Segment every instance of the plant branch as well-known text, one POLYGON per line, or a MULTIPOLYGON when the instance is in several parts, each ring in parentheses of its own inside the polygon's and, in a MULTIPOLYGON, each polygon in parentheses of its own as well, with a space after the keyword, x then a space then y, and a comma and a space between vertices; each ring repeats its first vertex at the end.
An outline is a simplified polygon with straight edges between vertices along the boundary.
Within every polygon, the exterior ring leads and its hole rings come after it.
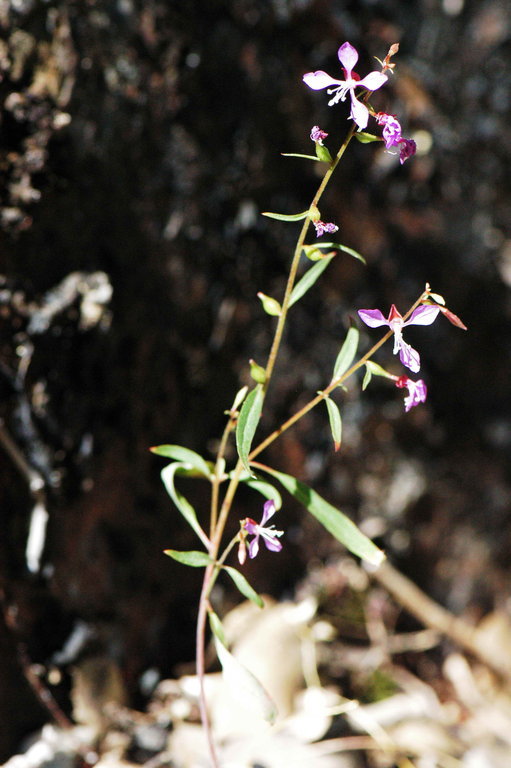
MULTIPOLYGON (((291 295, 294 285, 307 231, 311 221, 310 213, 305 219, 301 229, 295 249, 291 265, 281 309, 272 345, 266 365, 264 391, 268 388, 280 346, 287 317, 291 295)), ((335 158, 327 170, 309 208, 317 207, 318 203, 331 177, 347 148, 353 136, 356 127, 354 123, 348 133, 335 158)))
MULTIPOLYGON (((339 386, 366 363, 379 348, 393 335, 393 331, 389 330, 375 345, 343 374, 334 380, 321 392, 275 430, 256 447, 252 451, 249 456, 249 461, 255 458, 282 434, 286 431, 316 406, 324 400, 331 392, 339 386)), ((428 294, 428 287, 405 314, 402 319, 407 319, 428 294)))

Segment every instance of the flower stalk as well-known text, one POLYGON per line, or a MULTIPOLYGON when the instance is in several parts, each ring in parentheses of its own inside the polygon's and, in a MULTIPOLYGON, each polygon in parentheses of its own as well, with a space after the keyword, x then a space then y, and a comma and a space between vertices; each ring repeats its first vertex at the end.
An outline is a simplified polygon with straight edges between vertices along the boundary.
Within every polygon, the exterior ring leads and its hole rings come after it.
MULTIPOLYGON (((200 689, 199 706, 212 768, 220 768, 207 705, 205 683, 206 668, 205 657, 207 619, 212 610, 209 599, 219 573, 226 569, 244 595, 262 602, 242 574, 224 563, 234 547, 238 544, 238 560, 242 566, 247 556, 257 557, 261 541, 270 552, 278 553, 282 550, 281 531, 267 524, 276 511, 275 499, 265 501, 261 522, 248 518, 241 520, 239 530, 221 552, 223 538, 238 487, 250 465, 265 467, 254 460, 270 445, 320 403, 326 402, 336 449, 340 446, 341 418, 336 405, 328 396, 365 365, 367 381, 373 373, 393 380, 398 388, 406 388, 405 411, 426 400, 427 389, 424 382, 388 373, 370 359, 390 338, 394 336, 394 353, 399 355, 401 362, 413 372, 420 370, 420 355, 402 339, 402 330, 407 324, 430 325, 441 311, 452 323, 464 328, 462 322, 444 306, 442 297, 432 294, 428 285, 403 317, 393 304, 386 319, 379 310, 359 310, 359 318, 370 327, 388 326, 388 330, 365 354, 353 363, 358 331, 351 329, 336 362, 334 376, 328 385, 254 447, 251 446, 264 401, 273 377, 290 308, 313 283, 328 264, 336 251, 323 255, 321 247, 333 246, 362 259, 359 254, 346 246, 331 243, 305 244, 306 237, 312 223, 317 237, 339 230, 335 223, 322 221, 318 206, 324 192, 356 132, 365 129, 371 116, 383 127, 383 140, 370 134, 359 134, 370 141, 384 141, 386 149, 399 147, 401 164, 416 151, 414 141, 402 138, 400 125, 395 117, 373 111, 367 104, 372 92, 384 85, 395 65, 389 60, 397 51, 397 45, 392 46, 382 64, 381 72, 373 71, 361 79, 353 70, 359 58, 357 52, 347 41, 339 48, 338 56, 344 71, 344 79, 336 80, 322 71, 307 73, 302 80, 314 90, 328 88, 331 106, 350 97, 352 123, 334 159, 322 141, 329 135, 315 125, 309 136, 316 146, 316 157, 298 155, 326 163, 326 170, 307 211, 289 216, 281 214, 265 214, 274 218, 292 221, 303 219, 290 264, 284 295, 280 303, 260 292, 259 296, 266 313, 278 317, 265 368, 251 361, 251 373, 257 383, 246 399, 240 414, 238 409, 247 393, 246 387, 238 394, 228 416, 213 465, 189 451, 171 446, 161 454, 180 458, 171 472, 188 471, 189 462, 201 476, 210 478, 211 488, 209 537, 203 532, 190 505, 186 506, 180 496, 173 491, 173 499, 199 535, 208 553, 166 551, 188 565, 205 566, 196 624, 196 666, 200 689), (242 435, 238 444, 239 457, 233 470, 227 475, 225 471, 225 458, 229 440, 237 425, 242 435), (303 252, 317 262, 296 285, 298 269, 303 252), (220 487, 228 477, 228 482, 221 501, 220 487), (251 426, 248 438, 243 430, 248 422, 251 426), (356 90, 360 88, 366 89, 362 97, 356 90)), ((352 536, 351 551, 366 559, 374 555, 372 562, 380 562, 385 555, 357 529, 352 522, 339 522, 339 514, 309 488, 314 500, 308 508, 332 532, 342 530, 344 536, 352 536)), ((211 624, 219 643, 218 618, 212 613, 211 624)), ((272 471, 286 482, 286 475, 272 471)), ((339 540, 346 543, 339 533, 339 540)))

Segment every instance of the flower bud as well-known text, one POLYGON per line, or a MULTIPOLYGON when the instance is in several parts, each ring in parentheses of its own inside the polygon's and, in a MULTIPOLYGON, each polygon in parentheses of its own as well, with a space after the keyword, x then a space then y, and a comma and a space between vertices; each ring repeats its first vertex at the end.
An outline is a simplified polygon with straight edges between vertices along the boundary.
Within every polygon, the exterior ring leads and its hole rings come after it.
POLYGON ((266 295, 262 292, 258 292, 257 296, 261 300, 263 307, 264 311, 268 314, 272 316, 280 316, 281 312, 281 306, 279 302, 275 299, 266 295))
POLYGON ((250 367, 250 374, 253 380, 260 384, 264 384, 266 381, 266 372, 264 368, 258 364, 252 359, 249 361, 250 367))

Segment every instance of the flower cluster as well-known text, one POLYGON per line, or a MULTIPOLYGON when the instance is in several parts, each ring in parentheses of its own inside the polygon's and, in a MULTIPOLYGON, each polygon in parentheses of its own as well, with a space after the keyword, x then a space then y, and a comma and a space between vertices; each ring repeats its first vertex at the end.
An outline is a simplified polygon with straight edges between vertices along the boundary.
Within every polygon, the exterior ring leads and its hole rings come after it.
POLYGON ((353 70, 358 60, 358 52, 349 42, 345 42, 338 50, 338 57, 344 71, 345 79, 343 80, 333 78, 322 70, 307 73, 303 76, 303 80, 311 89, 318 90, 328 88, 327 94, 334 94, 329 103, 329 107, 345 99, 349 92, 351 104, 350 116, 361 130, 365 129, 368 123, 369 111, 366 105, 357 99, 354 89, 362 87, 369 91, 374 91, 381 87, 388 79, 387 75, 377 71, 372 72, 362 79, 353 70))
POLYGON ((400 163, 402 164, 410 157, 416 153, 416 142, 412 139, 403 138, 401 125, 395 116, 380 112, 375 115, 376 120, 379 125, 383 125, 382 137, 387 151, 390 151, 394 146, 399 148, 400 163))
POLYGON ((310 137, 312 141, 321 145, 323 144, 323 140, 328 136, 328 133, 324 131, 318 126, 314 126, 311 130, 310 137))
POLYGON ((316 237, 319 237, 326 233, 332 234, 338 231, 338 226, 333 223, 329 222, 324 222, 320 220, 316 221, 312 221, 316 231, 316 237))
MULTIPOLYGON (((402 333, 405 326, 412 325, 429 325, 434 322, 440 311, 440 307, 430 304, 421 304, 411 314, 406 321, 393 304, 391 307, 387 319, 379 309, 362 309, 357 311, 363 322, 370 327, 388 326, 394 334, 394 343, 393 354, 399 354, 400 362, 415 374, 420 371, 420 355, 413 347, 404 341, 402 333)), ((405 400, 405 410, 409 411, 415 405, 425 402, 427 394, 427 389, 425 384, 422 380, 414 381, 405 376, 393 377, 398 388, 408 388, 409 394, 405 400)))
MULTIPOLYGON (((361 79, 359 75, 353 70, 358 60, 358 52, 349 42, 345 42, 338 50, 338 57, 343 68, 345 76, 343 80, 333 78, 322 70, 306 73, 303 77, 303 81, 311 88, 317 91, 328 87, 327 94, 334 94, 328 103, 330 107, 340 101, 344 101, 349 92, 351 103, 350 117, 355 122, 359 130, 364 130, 367 126, 371 112, 365 104, 358 99, 355 93, 355 88, 364 88, 369 92, 377 90, 387 81, 388 77, 384 72, 373 71, 361 79)), ((393 147, 399 147, 399 156, 401 165, 416 152, 416 144, 414 140, 403 137, 401 126, 396 117, 382 112, 373 115, 379 125, 383 125, 383 140, 388 151, 393 147)), ((320 144, 326 135, 316 125, 311 131, 311 139, 320 144)), ((384 70, 392 69, 394 65, 389 64, 389 56, 396 52, 391 49, 384 63, 384 70)))
POLYGON ((405 342, 402 336, 402 329, 409 325, 429 325, 433 323, 440 311, 438 306, 430 305, 421 305, 415 309, 406 322, 393 303, 387 319, 384 317, 381 311, 377 309, 371 310, 362 309, 357 312, 365 324, 372 328, 386 325, 394 332, 394 354, 398 353, 402 363, 413 372, 417 373, 420 369, 420 357, 418 352, 405 342))

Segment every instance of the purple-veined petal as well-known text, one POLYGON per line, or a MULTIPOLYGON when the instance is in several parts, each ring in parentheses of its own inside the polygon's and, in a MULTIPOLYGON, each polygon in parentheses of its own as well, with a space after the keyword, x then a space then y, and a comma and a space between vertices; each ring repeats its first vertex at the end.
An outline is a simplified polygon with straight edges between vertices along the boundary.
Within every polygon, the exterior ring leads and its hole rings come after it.
POLYGON ((278 540, 276 536, 272 535, 267 531, 262 531, 261 534, 263 538, 264 542, 266 546, 270 551, 279 552, 282 550, 282 544, 278 540))
POLYGON ((440 311, 439 307, 432 305, 421 305, 415 309, 409 319, 403 323, 404 326, 413 324, 414 325, 429 325, 434 322, 440 311))
POLYGON ((401 363, 414 373, 420 372, 420 356, 418 352, 408 344, 406 342, 402 341, 400 346, 399 353, 401 363))
POLYGON ((311 89, 318 90, 331 86, 338 86, 342 85, 344 81, 336 80, 323 71, 316 71, 314 72, 310 72, 303 75, 303 80, 311 89))
POLYGON ((371 310, 362 309, 358 310, 358 314, 363 322, 370 327, 377 327, 389 324, 387 320, 383 315, 381 311, 377 309, 371 310))
POLYGON ((263 513, 261 523, 262 528, 266 523, 276 512, 275 505, 274 501, 270 499, 265 502, 263 509, 263 513))
POLYGON ((338 57, 342 65, 350 74, 353 69, 358 61, 358 53, 354 47, 348 42, 345 42, 338 50, 338 57))
POLYGON ((252 559, 256 557, 259 551, 259 536, 257 535, 248 545, 248 550, 249 558, 252 559))
POLYGON ((382 73, 377 71, 373 71, 357 82, 357 86, 365 87, 367 90, 374 91, 378 89, 388 80, 388 76, 382 73))
POLYGON ((350 91, 351 99, 351 109, 350 116, 354 121, 360 129, 366 129, 369 117, 369 112, 366 106, 362 102, 358 101, 354 95, 353 91, 350 91))

